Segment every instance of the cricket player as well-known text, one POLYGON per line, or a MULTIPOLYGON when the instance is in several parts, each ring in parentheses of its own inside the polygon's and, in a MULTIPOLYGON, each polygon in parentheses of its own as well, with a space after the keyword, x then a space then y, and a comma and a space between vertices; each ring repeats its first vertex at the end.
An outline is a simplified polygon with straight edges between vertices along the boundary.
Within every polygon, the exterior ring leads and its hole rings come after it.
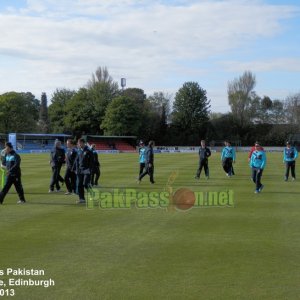
POLYGON ((149 141, 148 146, 145 151, 145 169, 139 176, 138 183, 140 183, 143 177, 148 174, 149 175, 151 184, 153 184, 155 183, 154 178, 154 153, 153 151, 154 141, 149 141))
POLYGON ((77 186, 79 199, 76 203, 85 203, 84 189, 89 190, 91 187, 91 168, 92 170, 94 160, 92 151, 90 149, 85 143, 85 141, 83 138, 79 138, 77 146, 78 146, 77 154, 75 162, 75 167, 77 178, 77 186))
POLYGON ((19 198, 18 204, 23 204, 27 201, 25 201, 24 192, 21 180, 21 171, 20 167, 21 159, 19 155, 15 152, 11 143, 7 141, 5 149, 5 155, 2 162, 2 168, 6 168, 7 174, 6 182, 1 192, 0 193, 0 204, 2 204, 5 197, 8 192, 13 183, 18 194, 19 198))
POLYGON ((96 150, 96 146, 94 143, 91 147, 91 150, 93 154, 93 166, 91 172, 92 170, 91 177, 91 182, 92 186, 98 187, 98 181, 100 177, 101 173, 100 168, 100 164, 98 154, 96 150))
POLYGON ((250 166, 252 169, 252 179, 256 186, 255 193, 260 193, 264 187, 264 186, 261 182, 263 171, 266 165, 266 156, 265 151, 261 150, 261 146, 257 143, 255 145, 255 149, 252 153, 250 160, 250 166))
POLYGON ((141 140, 139 143, 139 174, 140 176, 143 172, 145 168, 145 166, 146 158, 145 160, 146 149, 143 141, 141 140))
POLYGON ((211 151, 210 150, 206 145, 205 140, 201 140, 201 146, 200 146, 198 154, 199 154, 199 166, 196 173, 195 179, 199 180, 202 169, 203 168, 204 168, 205 174, 207 179, 209 179, 209 174, 208 159, 211 155, 211 151))
POLYGON ((54 147, 51 152, 50 155, 50 163, 52 170, 52 175, 50 183, 49 192, 50 193, 54 192, 54 187, 56 187, 56 192, 60 192, 60 186, 59 182, 64 183, 64 180, 60 174, 60 173, 62 166, 65 162, 65 150, 62 148, 61 141, 56 139, 54 147))
POLYGON ((75 162, 77 154, 77 150, 75 146, 75 143, 71 140, 73 139, 68 139, 66 145, 67 145, 66 158, 66 169, 64 178, 67 190, 65 194, 66 195, 70 195, 77 192, 76 185, 75 163, 75 162))
POLYGON ((295 147, 291 146, 291 143, 288 141, 286 144, 286 146, 283 152, 283 157, 284 155, 283 162, 285 163, 286 167, 285 177, 285 181, 288 181, 289 175, 290 169, 293 182, 296 178, 295 171, 295 167, 297 156, 298 158, 298 153, 295 147))
POLYGON ((221 156, 222 165, 225 172, 228 177, 230 177, 235 174, 234 173, 233 167, 233 163, 235 163, 236 155, 235 149, 232 147, 230 142, 229 141, 225 141, 225 146, 222 151, 221 156))

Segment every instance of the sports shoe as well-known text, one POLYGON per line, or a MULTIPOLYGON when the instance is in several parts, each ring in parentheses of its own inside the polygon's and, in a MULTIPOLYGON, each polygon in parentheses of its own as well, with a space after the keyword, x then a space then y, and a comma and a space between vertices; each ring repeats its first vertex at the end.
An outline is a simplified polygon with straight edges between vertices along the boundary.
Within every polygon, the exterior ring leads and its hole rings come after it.
POLYGON ((264 186, 265 185, 261 185, 260 189, 259 187, 259 192, 261 192, 263 190, 264 186))
POLYGON ((56 189, 55 192, 62 192, 61 189, 56 189))
POLYGON ((294 177, 292 177, 292 181, 295 181, 297 179, 294 177))
POLYGON ((79 199, 78 201, 77 199, 77 204, 85 204, 86 203, 85 199, 79 199))
POLYGON ((255 190, 254 193, 257 193, 255 194, 259 193, 259 190, 255 190))
POLYGON ((55 191, 50 189, 49 189, 48 193, 53 193, 55 191))
POLYGON ((284 181, 288 181, 288 179, 289 178, 285 177, 284 181))
POLYGON ((197 180, 199 180, 201 178, 197 176, 193 177, 197 180))
POLYGON ((24 200, 20 200, 16 203, 19 204, 25 204, 27 202, 24 200))
POLYGON ((73 193, 69 192, 66 192, 65 195, 71 195, 73 193))

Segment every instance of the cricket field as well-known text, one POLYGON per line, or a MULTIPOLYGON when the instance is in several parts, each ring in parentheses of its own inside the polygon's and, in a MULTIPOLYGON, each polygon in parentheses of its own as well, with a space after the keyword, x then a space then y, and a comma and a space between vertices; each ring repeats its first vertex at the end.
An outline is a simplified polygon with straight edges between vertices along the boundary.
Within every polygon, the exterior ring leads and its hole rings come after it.
POLYGON ((100 154, 101 169, 100 188, 95 190, 87 205, 76 204, 77 196, 60 193, 48 193, 51 173, 48 154, 22 154, 22 179, 27 203, 23 205, 16 204, 18 198, 13 186, 0 208, 0 298, 7 299, 144 299, 299 299, 300 289, 300 180, 284 182, 284 166, 281 153, 267 153, 267 166, 261 179, 265 187, 261 193, 254 195, 254 184, 250 179, 250 172, 246 153, 237 153, 237 161, 234 166, 236 175, 228 178, 221 167, 220 153, 213 153, 209 161, 210 171, 209 181, 202 175, 199 181, 194 179, 198 161, 197 154, 155 154, 155 184, 151 185, 147 175, 139 185, 136 181, 138 169, 138 154, 100 154), (177 195, 181 202, 190 197, 186 211, 171 197, 181 188, 177 195))

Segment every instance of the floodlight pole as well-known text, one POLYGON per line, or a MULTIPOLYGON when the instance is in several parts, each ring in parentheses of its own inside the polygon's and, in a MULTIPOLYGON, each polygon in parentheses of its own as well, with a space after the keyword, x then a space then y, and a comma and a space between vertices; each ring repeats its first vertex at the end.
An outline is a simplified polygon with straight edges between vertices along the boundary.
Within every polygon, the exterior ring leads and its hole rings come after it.
POLYGON ((121 78, 121 84, 122 90, 123 92, 126 85, 126 78, 121 78))

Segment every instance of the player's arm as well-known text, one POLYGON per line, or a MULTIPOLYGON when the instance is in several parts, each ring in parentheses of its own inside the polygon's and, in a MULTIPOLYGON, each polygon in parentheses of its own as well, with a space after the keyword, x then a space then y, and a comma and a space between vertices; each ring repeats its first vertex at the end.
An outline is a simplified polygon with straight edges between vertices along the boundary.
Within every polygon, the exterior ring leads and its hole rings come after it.
POLYGON ((211 152, 209 148, 207 148, 207 157, 210 157, 211 156, 211 152))
POLYGON ((252 169, 253 163, 253 157, 252 154, 250 158, 249 159, 248 157, 249 165, 252 169))
POLYGON ((262 156, 263 159, 262 160, 261 169, 264 169, 266 165, 266 161, 267 161, 266 155, 264 151, 261 152, 263 153, 262 156))
POLYGON ((252 147, 248 155, 248 162, 250 162, 252 155, 252 154, 254 151, 254 147, 252 147))
POLYGON ((221 161, 223 161, 225 153, 223 152, 225 152, 225 148, 222 149, 221 157, 221 161))

